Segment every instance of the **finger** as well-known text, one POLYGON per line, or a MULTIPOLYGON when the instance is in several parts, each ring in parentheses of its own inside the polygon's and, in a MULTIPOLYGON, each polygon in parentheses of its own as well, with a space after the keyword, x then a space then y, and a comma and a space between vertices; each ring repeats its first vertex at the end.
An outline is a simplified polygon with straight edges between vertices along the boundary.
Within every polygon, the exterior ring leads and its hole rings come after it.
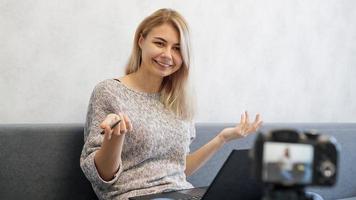
POLYGON ((100 133, 103 134, 104 134, 106 139, 110 140, 111 138, 112 133, 113 135, 112 125, 116 123, 118 121, 115 119, 119 117, 115 114, 109 114, 103 121, 100 125, 100 129, 101 128, 105 129, 100 133))
MULTIPOLYGON (((113 129, 113 135, 119 136, 121 133, 120 134, 121 124, 120 126, 121 122, 119 122, 113 129)), ((121 120, 120 116, 118 115, 116 115, 115 119, 115 123, 119 121, 120 120, 121 120)))
POLYGON ((104 130, 109 126, 108 121, 108 117, 106 117, 102 122, 100 125, 100 128, 104 129, 104 130))
POLYGON ((113 130, 107 130, 109 131, 105 131, 105 138, 108 140, 110 140, 112 136, 113 132, 113 130))
POLYGON ((243 114, 241 114, 240 121, 241 122, 237 124, 236 127, 238 129, 242 130, 244 118, 243 114))
POLYGON ((112 134, 116 136, 120 136, 121 134, 121 132, 122 122, 121 122, 117 124, 113 130, 113 133, 112 134))
POLYGON ((110 134, 112 133, 111 127, 108 125, 105 127, 105 133, 110 134))
POLYGON ((245 118, 246 124, 249 124, 249 116, 247 111, 243 112, 245 113, 245 118))
POLYGON ((257 124, 260 120, 260 114, 256 114, 255 121, 253 122, 257 124))
POLYGON ((263 123, 259 114, 256 115, 255 124, 256 122, 258 129, 262 124, 263 123))
POLYGON ((106 134, 110 132, 111 131, 110 122, 109 124, 106 120, 103 125, 104 129, 103 127, 104 131, 104 134, 106 134))
POLYGON ((127 130, 131 132, 133 129, 133 127, 131 121, 128 116, 124 114, 123 116, 124 118, 125 123, 126 121, 126 127, 129 129, 127 130))
POLYGON ((127 132, 126 123, 124 119, 124 117, 122 113, 119 113, 120 119, 122 119, 122 121, 120 123, 120 135, 122 133, 126 133, 127 132))
POLYGON ((113 118, 117 115, 113 114, 109 114, 109 116, 108 114, 100 125, 101 128, 104 129, 109 128, 110 130, 110 125, 112 124, 113 118))
POLYGON ((111 114, 113 115, 110 115, 110 128, 119 120, 121 119, 119 115, 115 114, 111 114))
POLYGON ((240 122, 241 126, 243 123, 244 125, 246 121, 246 117, 244 112, 242 115, 241 113, 241 118, 240 122))
POLYGON ((104 121, 100 124, 100 128, 105 129, 105 125, 104 121))
POLYGON ((258 121, 254 123, 253 127, 254 131, 258 131, 258 130, 262 125, 263 121, 262 121, 259 119, 258 121))
POLYGON ((109 131, 107 135, 109 136, 107 137, 109 141, 111 139, 113 134, 114 134, 114 130, 111 128, 116 121, 117 123, 117 121, 119 117, 118 115, 114 114, 109 114, 109 121, 110 119, 109 126, 109 131))
POLYGON ((258 114, 256 114, 255 119, 252 125, 252 129, 250 130, 255 131, 259 128, 258 124, 260 120, 260 115, 258 114))

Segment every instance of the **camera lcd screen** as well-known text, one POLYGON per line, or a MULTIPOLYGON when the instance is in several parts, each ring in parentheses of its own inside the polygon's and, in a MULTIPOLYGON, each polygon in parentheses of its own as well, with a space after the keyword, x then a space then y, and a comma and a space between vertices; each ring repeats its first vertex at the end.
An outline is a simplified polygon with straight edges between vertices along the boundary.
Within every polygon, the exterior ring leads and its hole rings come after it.
POLYGON ((262 178, 264 182, 278 183, 286 185, 303 184, 307 184, 312 182, 313 163, 314 151, 313 146, 308 144, 291 143, 275 142, 265 142, 263 149, 263 161, 262 178))

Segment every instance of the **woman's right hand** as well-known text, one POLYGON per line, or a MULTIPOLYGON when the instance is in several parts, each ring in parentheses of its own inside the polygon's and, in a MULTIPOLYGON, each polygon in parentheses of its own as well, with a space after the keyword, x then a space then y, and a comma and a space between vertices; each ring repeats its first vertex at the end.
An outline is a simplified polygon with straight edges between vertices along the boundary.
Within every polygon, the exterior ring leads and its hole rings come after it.
POLYGON ((128 116, 122 113, 117 114, 110 114, 106 116, 106 117, 100 125, 101 128, 104 129, 104 139, 101 147, 95 155, 94 160, 97 169, 99 174, 103 179, 107 181, 113 179, 114 175, 119 169, 121 161, 121 155, 124 139, 125 134, 132 131, 132 124, 128 116), (111 129, 111 125, 112 125, 119 120, 122 121, 114 127, 116 128, 111 129))
POLYGON ((106 117, 100 125, 101 128, 104 129, 105 135, 105 139, 109 140, 113 137, 121 137, 125 134, 131 132, 133 128, 132 125, 131 121, 127 115, 123 113, 119 112, 121 113, 117 114, 112 113, 106 116, 106 117), (112 129, 111 128, 112 125, 118 121, 119 120, 121 120, 122 121, 118 124, 112 129))

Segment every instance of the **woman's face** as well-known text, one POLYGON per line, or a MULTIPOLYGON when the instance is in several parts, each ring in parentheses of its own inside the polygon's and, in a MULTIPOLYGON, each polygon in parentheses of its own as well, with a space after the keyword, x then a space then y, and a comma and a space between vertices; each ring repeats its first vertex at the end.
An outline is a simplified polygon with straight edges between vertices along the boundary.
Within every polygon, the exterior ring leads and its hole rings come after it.
POLYGON ((172 74, 178 70, 182 65, 182 57, 180 52, 179 35, 178 31, 170 24, 164 24, 154 28, 149 32, 145 38, 141 36, 139 40, 139 45, 142 51, 142 60, 141 67, 153 74, 162 77, 168 76, 172 74))

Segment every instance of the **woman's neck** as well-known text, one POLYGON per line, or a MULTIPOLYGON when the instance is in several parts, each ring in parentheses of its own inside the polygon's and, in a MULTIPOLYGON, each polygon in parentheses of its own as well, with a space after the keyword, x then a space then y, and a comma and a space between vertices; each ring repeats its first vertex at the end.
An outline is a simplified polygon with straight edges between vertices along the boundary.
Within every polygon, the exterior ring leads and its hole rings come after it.
POLYGON ((124 77, 122 81, 127 84, 127 85, 133 89, 141 92, 152 93, 158 93, 160 89, 161 84, 163 79, 162 77, 152 76, 148 73, 141 71, 143 70, 138 70, 138 71, 128 75, 124 77))

